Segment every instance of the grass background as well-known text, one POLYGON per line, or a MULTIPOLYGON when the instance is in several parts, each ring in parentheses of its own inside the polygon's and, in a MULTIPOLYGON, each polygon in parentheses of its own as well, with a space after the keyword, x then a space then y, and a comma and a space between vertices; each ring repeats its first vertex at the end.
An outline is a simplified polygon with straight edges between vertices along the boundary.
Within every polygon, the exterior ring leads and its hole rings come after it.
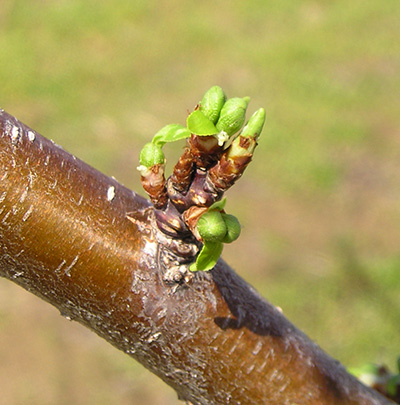
MULTIPOLYGON (((240 240, 224 249, 224 258, 268 299, 282 308, 287 317, 345 366, 356 366, 372 360, 393 366, 400 349, 400 97, 400 2, 396 0, 265 1, 261 0, 184 2, 173 0, 106 1, 82 0, 3 0, 0 9, 0 106, 80 158, 138 192, 141 188, 136 170, 139 148, 167 123, 184 123, 186 115, 211 85, 220 84, 229 96, 251 96, 250 113, 260 106, 267 108, 267 123, 251 166, 237 185, 228 193, 228 211, 239 217, 244 227, 240 240)), ((0 280, 0 404, 178 404, 175 393, 141 366, 81 326, 64 320, 57 311, 6 280, 0 280)), ((166 149, 170 162, 175 161, 181 150, 166 149)))

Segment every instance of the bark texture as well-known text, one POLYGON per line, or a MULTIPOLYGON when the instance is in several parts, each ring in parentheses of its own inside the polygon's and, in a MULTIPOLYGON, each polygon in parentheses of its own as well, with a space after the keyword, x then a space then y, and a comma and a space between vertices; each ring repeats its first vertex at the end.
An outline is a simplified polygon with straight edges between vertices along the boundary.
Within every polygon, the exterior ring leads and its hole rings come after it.
POLYGON ((293 325, 273 306, 263 299, 221 259, 212 272, 195 274, 188 282, 165 282, 165 274, 174 266, 179 268, 169 245, 174 242, 160 234, 155 224, 152 208, 146 200, 72 156, 0 109, 0 275, 13 281, 57 307, 61 313, 83 324, 137 360, 175 389, 179 397, 197 404, 383 404, 389 402, 374 391, 362 385, 293 325))

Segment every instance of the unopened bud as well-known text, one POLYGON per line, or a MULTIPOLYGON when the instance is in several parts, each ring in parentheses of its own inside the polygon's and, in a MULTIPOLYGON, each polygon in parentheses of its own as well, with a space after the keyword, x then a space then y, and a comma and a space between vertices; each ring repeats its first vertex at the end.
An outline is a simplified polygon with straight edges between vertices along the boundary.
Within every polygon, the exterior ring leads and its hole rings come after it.
POLYGON ((257 139, 261 132, 265 121, 266 114, 264 109, 261 108, 255 112, 249 120, 243 129, 242 133, 234 139, 228 150, 228 158, 233 158, 243 156, 248 156, 253 154, 254 150, 257 145, 257 139))
POLYGON ((225 236, 222 240, 223 243, 231 243, 236 240, 240 236, 241 230, 241 226, 238 220, 235 216, 228 214, 223 213, 221 214, 227 228, 227 232, 225 236))
POLYGON ((146 143, 140 153, 140 165, 149 168, 155 165, 159 164, 163 164, 165 159, 164 154, 160 146, 153 143, 146 143))
POLYGON ((227 231, 227 227, 223 218, 219 211, 208 211, 199 218, 197 225, 197 231, 204 241, 208 241, 213 242, 222 241, 226 235, 227 231))
POLYGON ((200 109, 207 118, 215 124, 217 122, 220 115, 220 112, 225 102, 226 97, 221 87, 217 86, 213 86, 205 93, 200 103, 200 109))
POLYGON ((245 97, 243 98, 232 98, 227 100, 223 106, 220 112, 220 116, 216 125, 217 131, 223 131, 230 136, 238 132, 243 125, 245 121, 245 117, 247 106, 249 101, 249 97, 245 97))
POLYGON ((264 108, 260 108, 252 115, 241 133, 242 136, 247 137, 251 136, 257 138, 260 134, 263 128, 266 116, 266 113, 264 108))

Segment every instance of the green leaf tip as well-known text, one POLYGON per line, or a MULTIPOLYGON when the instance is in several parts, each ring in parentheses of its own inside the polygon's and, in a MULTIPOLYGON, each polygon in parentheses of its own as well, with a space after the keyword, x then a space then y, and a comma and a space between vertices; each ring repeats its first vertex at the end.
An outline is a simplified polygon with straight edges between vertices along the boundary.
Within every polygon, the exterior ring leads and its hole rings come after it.
POLYGON ((155 134, 153 138, 152 143, 156 145, 162 146, 166 143, 173 142, 190 137, 191 134, 189 130, 181 125, 177 124, 170 124, 165 126, 155 134))
POLYGON ((208 118, 206 116, 201 110, 195 110, 188 116, 187 121, 187 128, 190 133, 201 136, 207 136, 217 134, 218 130, 216 128, 213 122, 208 118))
POLYGON ((216 264, 218 260, 221 255, 223 248, 223 244, 220 242, 205 242, 202 249, 198 255, 196 261, 191 265, 189 269, 193 272, 200 271, 208 271, 212 269, 216 264))
POLYGON ((208 211, 215 210, 217 210, 222 211, 224 208, 226 204, 226 197, 224 197, 224 198, 220 200, 213 203, 208 209, 208 211))

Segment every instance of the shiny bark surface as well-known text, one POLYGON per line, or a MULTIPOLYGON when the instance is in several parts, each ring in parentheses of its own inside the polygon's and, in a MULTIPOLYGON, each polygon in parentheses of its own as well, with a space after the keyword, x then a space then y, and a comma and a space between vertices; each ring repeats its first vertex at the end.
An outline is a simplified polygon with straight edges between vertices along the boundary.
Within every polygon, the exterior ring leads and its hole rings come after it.
POLYGON ((62 314, 83 324, 140 362, 177 391, 179 398, 198 404, 381 404, 389 402, 375 392, 362 385, 293 325, 273 306, 263 299, 221 259, 213 271, 206 273, 198 272, 192 278, 180 283, 166 282, 165 274, 176 264, 170 245, 175 241, 165 239, 156 227, 152 207, 145 199, 77 159, 3 111, 0 111, 0 274, 56 306, 62 314))

